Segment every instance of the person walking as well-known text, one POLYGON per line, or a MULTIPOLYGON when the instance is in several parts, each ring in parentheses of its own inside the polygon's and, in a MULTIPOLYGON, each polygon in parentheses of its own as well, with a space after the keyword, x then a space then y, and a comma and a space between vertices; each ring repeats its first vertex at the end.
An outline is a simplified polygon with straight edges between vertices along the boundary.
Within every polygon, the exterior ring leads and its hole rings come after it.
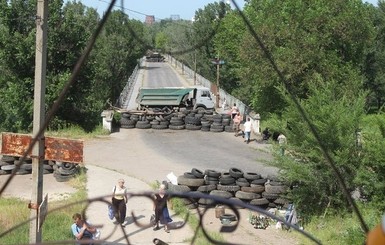
POLYGON ((124 185, 124 183, 125 183, 123 179, 119 179, 117 185, 114 186, 113 191, 112 204, 114 208, 116 221, 124 227, 125 226, 124 221, 125 223, 126 213, 126 204, 128 199, 127 194, 127 189, 124 185))
POLYGON ((169 194, 167 194, 166 190, 166 186, 162 183, 159 188, 159 192, 158 193, 154 195, 154 201, 155 221, 155 226, 153 230, 159 230, 159 223, 164 224, 164 228, 165 232, 169 233, 169 230, 168 223, 172 222, 172 220, 169 215, 168 207, 167 206, 167 202, 169 198, 169 194))
POLYGON ((247 120, 244 124, 244 130, 246 143, 249 144, 251 135, 252 122, 251 124, 250 118, 247 118, 247 120))
POLYGON ((94 236, 97 231, 97 229, 84 220, 81 214, 79 213, 75 213, 72 217, 74 221, 75 222, 71 225, 71 229, 74 236, 77 241, 76 245, 81 244, 86 244, 91 245, 95 244, 91 241, 94 239, 94 236), (83 242, 80 240, 84 240, 83 242))
POLYGON ((280 133, 277 139, 280 147, 280 152, 281 156, 284 156, 285 153, 286 143, 287 142, 286 137, 283 133, 280 133))
POLYGON ((236 136, 237 137, 240 130, 240 124, 242 119, 239 110, 235 116, 234 115, 233 122, 233 126, 234 136, 236 136))
POLYGON ((231 117, 233 120, 238 111, 238 109, 236 105, 236 103, 234 103, 232 108, 231 111, 231 117))

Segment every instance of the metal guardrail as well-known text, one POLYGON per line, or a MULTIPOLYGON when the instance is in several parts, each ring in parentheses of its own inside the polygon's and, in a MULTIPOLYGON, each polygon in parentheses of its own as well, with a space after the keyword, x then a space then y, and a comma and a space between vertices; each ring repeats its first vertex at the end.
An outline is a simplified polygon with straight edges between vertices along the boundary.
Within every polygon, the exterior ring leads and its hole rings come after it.
POLYGON ((134 87, 138 76, 138 72, 141 66, 142 66, 143 59, 142 57, 139 61, 139 62, 134 69, 132 74, 130 76, 123 90, 120 95, 115 104, 115 107, 121 108, 125 108, 128 106, 128 102, 130 101, 133 91, 133 87, 134 87))

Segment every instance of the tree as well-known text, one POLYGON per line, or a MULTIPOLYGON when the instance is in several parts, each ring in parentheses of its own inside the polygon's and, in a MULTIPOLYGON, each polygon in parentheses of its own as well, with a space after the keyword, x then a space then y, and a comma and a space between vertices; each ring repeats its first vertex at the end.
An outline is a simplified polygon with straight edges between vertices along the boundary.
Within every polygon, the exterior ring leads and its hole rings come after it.
MULTIPOLYGON (((322 81, 327 81, 333 79, 345 83, 341 78, 345 75, 339 69, 347 64, 353 64, 352 69, 358 69, 362 66, 365 53, 373 36, 373 30, 367 8, 359 0, 343 1, 325 1, 316 2, 298 1, 252 1, 246 6, 244 12, 255 32, 270 52, 275 63, 284 76, 288 85, 295 95, 301 98, 306 98, 308 91, 307 82, 313 80, 319 76, 323 77, 322 81)), ((265 115, 270 112, 279 112, 287 106, 274 88, 282 82, 256 41, 253 33, 249 32, 243 39, 240 55, 243 65, 238 74, 241 79, 241 85, 248 89, 242 93, 250 102, 255 110, 265 115), (252 98, 248 95, 252 89, 252 98)))
MULTIPOLYGON (((360 167, 362 158, 360 154, 360 149, 356 147, 356 132, 361 127, 361 123, 364 113, 364 104, 366 95, 360 87, 361 80, 358 74, 351 73, 346 76, 350 83, 341 86, 340 81, 322 81, 320 76, 318 81, 308 81, 308 98, 299 101, 307 116, 316 129, 327 151, 331 156, 336 166, 345 182, 349 192, 353 191, 358 186, 355 182, 357 171, 360 167), (355 95, 352 101, 352 94, 355 95)), ((328 207, 335 209, 347 208, 346 198, 335 174, 326 159, 317 141, 296 105, 286 91, 282 89, 282 94, 285 98, 288 105, 282 115, 288 126, 280 129, 288 138, 287 153, 284 157, 277 157, 274 164, 281 169, 281 178, 297 187, 290 191, 289 195, 304 213, 320 214, 328 207)))

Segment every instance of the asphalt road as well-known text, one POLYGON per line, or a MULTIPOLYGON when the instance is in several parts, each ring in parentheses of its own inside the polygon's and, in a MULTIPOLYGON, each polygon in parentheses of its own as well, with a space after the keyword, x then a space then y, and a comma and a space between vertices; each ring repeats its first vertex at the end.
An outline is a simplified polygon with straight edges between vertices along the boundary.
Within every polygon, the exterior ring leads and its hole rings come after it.
POLYGON ((233 167, 239 168, 245 172, 256 172, 264 176, 276 174, 276 169, 267 165, 266 162, 272 160, 272 156, 269 152, 271 145, 253 142, 246 144, 242 137, 234 137, 232 133, 223 132, 219 133, 183 130, 179 131, 167 130, 152 130, 148 131, 140 131, 139 135, 142 141, 150 148, 158 154, 166 156, 171 160, 186 168, 186 172, 193 167, 203 170, 208 169, 214 169, 222 171, 226 171, 233 167))

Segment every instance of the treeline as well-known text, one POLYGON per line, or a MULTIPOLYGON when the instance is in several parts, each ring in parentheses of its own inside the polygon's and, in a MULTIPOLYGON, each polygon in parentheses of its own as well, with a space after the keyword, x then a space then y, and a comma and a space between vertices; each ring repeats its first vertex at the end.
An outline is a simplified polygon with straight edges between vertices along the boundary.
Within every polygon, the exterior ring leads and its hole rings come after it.
POLYGON ((321 214, 328 210, 350 210, 351 206, 347 202, 331 164, 338 170, 346 184, 348 193, 355 193, 359 203, 372 204, 381 214, 385 207, 385 137, 383 108, 385 100, 385 2, 380 0, 377 7, 359 0, 337 1, 322 0, 316 1, 282 0, 277 1, 249 0, 241 13, 222 2, 208 4, 205 8, 197 10, 194 22, 164 20, 153 27, 156 45, 160 49, 175 56, 200 74, 212 81, 216 81, 216 67, 211 61, 217 58, 225 61, 220 70, 220 86, 249 105, 255 111, 262 115, 262 123, 274 131, 283 133, 288 137, 287 154, 284 158, 277 156, 273 164, 281 169, 281 177, 294 187, 288 195, 298 205, 303 213, 321 214), (325 152, 330 156, 331 162, 325 159, 325 152), (316 129, 316 135, 311 131, 310 124, 316 129))
MULTIPOLYGON (((145 53, 144 37, 145 29, 141 21, 131 20, 123 11, 117 10, 112 12, 87 61, 76 81, 68 93, 64 102, 49 125, 49 129, 55 130, 73 125, 77 125, 87 131, 93 130, 101 121, 100 115, 102 110, 115 103, 138 61, 145 53)), ((35 20, 37 5, 37 1, 15 0, 13 1, 0 1, 0 86, 1 90, 0 101, 0 127, 1 131, 22 132, 32 132, 35 59, 35 37, 36 27, 35 20)), ((54 102, 68 80, 77 61, 85 48, 101 19, 95 9, 87 7, 80 3, 75 1, 64 4, 63 0, 49 0, 48 32, 48 46, 46 92, 46 106, 47 110, 54 102)))

